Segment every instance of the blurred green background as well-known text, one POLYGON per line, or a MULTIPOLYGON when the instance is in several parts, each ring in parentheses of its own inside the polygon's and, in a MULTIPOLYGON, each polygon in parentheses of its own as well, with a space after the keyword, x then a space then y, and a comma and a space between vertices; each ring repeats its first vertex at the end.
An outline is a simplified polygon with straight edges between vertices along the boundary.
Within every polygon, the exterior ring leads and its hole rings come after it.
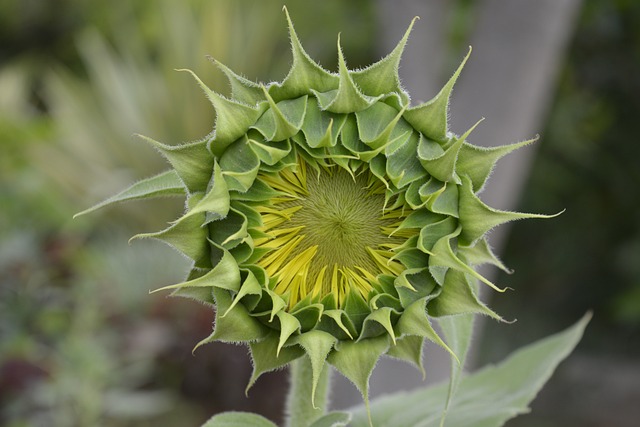
MULTIPOLYGON (((11 0, 0 3, 0 426, 191 426, 222 410, 252 410, 279 422, 287 380, 283 373, 270 374, 243 397, 251 367, 245 348, 214 344, 190 353, 194 345, 210 332, 213 312, 189 302, 147 292, 182 278, 188 263, 162 244, 144 241, 127 246, 126 239, 137 232, 158 230, 180 213, 183 202, 171 199, 127 205, 71 221, 72 215, 140 178, 165 168, 161 157, 131 134, 138 133, 173 144, 207 135, 214 123, 214 111, 189 76, 173 69, 191 68, 211 87, 226 94, 224 77, 204 56, 209 54, 255 81, 280 80, 289 68, 289 40, 279 2, 224 0, 156 1, 11 0)), ((486 324, 479 359, 490 361, 548 331, 558 330, 592 309, 596 315, 578 352, 598 367, 622 365, 636 370, 640 344, 640 146, 636 140, 640 103, 640 3, 630 0, 586 0, 564 64, 530 179, 519 203, 520 211, 551 212, 562 206, 570 213, 545 223, 542 237, 539 222, 521 222, 512 226, 503 259, 518 272, 507 280, 517 291, 493 299, 492 306, 506 317, 537 319, 514 331, 505 325, 486 324)), ((339 31, 351 69, 377 60, 375 3, 369 0, 308 2, 287 1, 303 45, 325 68, 336 69, 335 38, 339 31)), ((577 397, 574 405, 555 399, 569 388, 572 373, 560 374, 534 406, 536 412, 513 426, 603 425, 582 423, 580 404, 589 400, 577 397)), ((447 48, 457 48, 469 22, 470 1, 457 0, 447 48)), ((576 375, 590 376, 587 369, 576 375)))

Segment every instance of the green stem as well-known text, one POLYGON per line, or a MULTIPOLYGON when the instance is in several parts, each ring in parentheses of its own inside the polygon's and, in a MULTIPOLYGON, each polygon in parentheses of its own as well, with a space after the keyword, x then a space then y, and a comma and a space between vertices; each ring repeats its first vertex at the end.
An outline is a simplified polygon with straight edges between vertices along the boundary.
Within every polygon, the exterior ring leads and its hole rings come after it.
POLYGON ((315 397, 312 404, 312 397, 313 373, 310 361, 308 357, 302 357, 292 362, 290 369, 290 386, 288 394, 286 408, 287 418, 286 427, 308 427, 317 419, 324 415, 326 411, 328 402, 329 382, 329 366, 325 364, 320 374, 315 392, 315 397))

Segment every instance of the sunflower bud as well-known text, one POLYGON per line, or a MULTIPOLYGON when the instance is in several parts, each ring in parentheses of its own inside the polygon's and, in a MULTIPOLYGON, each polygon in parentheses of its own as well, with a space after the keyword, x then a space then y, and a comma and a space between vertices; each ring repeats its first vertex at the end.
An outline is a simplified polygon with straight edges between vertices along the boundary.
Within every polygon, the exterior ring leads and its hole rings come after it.
POLYGON ((449 96, 468 56, 437 95, 426 103, 410 107, 409 97, 400 84, 397 68, 414 20, 394 50, 382 60, 362 70, 348 70, 338 39, 339 73, 325 71, 305 53, 287 13, 293 57, 292 69, 282 82, 255 84, 216 62, 232 85, 229 99, 213 91, 193 75, 217 111, 215 129, 205 140, 172 147, 145 137, 165 157, 173 169, 140 182, 88 211, 118 201, 178 194, 186 196, 186 213, 163 231, 134 236, 164 240, 193 260, 191 272, 185 282, 161 288, 216 306, 215 331, 197 345, 218 341, 248 343, 255 365, 249 388, 263 372, 279 368, 298 358, 309 357, 316 382, 326 361, 352 381, 367 399, 369 377, 379 357, 385 354, 414 363, 420 370, 424 339, 448 348, 431 326, 430 317, 474 313, 501 318, 476 298, 476 279, 497 291, 504 291, 476 272, 473 266, 489 263, 505 269, 485 241, 485 234, 500 223, 543 215, 499 211, 486 206, 477 196, 498 159, 532 140, 495 148, 479 148, 466 141, 473 127, 460 136, 450 133, 447 123, 449 96))

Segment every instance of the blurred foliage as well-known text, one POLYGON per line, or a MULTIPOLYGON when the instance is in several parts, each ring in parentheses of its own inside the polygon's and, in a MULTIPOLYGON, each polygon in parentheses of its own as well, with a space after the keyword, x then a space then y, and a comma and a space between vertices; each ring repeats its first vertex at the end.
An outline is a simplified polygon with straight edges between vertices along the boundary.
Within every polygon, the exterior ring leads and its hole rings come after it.
MULTIPOLYGON (((640 2, 626 0, 587 0, 584 5, 564 69, 560 77, 558 90, 528 184, 522 195, 521 207, 523 211, 552 212, 561 208, 567 209, 559 218, 541 223, 520 222, 513 225, 503 257, 505 262, 518 273, 506 279, 516 291, 507 298, 494 299, 494 308, 508 318, 514 316, 535 318, 537 332, 548 328, 550 322, 568 323, 588 310, 594 310, 594 319, 582 346, 598 352, 633 357, 640 349, 640 255, 640 166, 640 145, 635 141, 640 110, 640 2), (555 316, 539 316, 540 311, 552 312, 555 316)), ((486 349, 501 347, 500 341, 513 343, 530 340, 531 334, 513 332, 507 328, 489 324, 486 336, 504 337, 482 343, 486 349)))
MULTIPOLYGON (((187 270, 187 262, 165 247, 153 242, 125 243, 133 228, 156 229, 177 216, 182 207, 174 199, 115 209, 103 214, 71 221, 71 215, 132 181, 165 168, 163 158, 131 134, 141 133, 170 144, 204 137, 213 127, 215 113, 192 78, 174 68, 191 68, 210 86, 224 93, 227 84, 222 74, 206 57, 207 53, 253 79, 281 79, 290 66, 289 42, 281 4, 243 0, 172 0, 108 1, 58 0, 45 2, 11 0, 0 3, 0 201, 0 424, 10 426, 144 426, 197 425, 214 413, 233 409, 260 412, 278 422, 282 412, 284 376, 276 374, 256 386, 247 400, 243 390, 252 370, 245 349, 212 344, 191 355, 192 347, 210 331, 213 314, 210 309, 148 293, 150 289, 178 281, 187 270)), ((299 32, 309 50, 327 66, 336 68, 335 34, 343 29, 343 46, 355 67, 372 61, 373 13, 366 0, 344 3, 335 0, 313 3, 291 0, 288 5, 299 32)))

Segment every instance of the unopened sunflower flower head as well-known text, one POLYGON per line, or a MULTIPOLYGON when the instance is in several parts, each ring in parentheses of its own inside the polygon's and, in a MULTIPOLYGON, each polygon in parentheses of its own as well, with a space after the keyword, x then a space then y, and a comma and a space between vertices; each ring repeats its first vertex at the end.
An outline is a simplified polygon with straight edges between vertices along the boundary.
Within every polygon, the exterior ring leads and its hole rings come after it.
POLYGON ((476 282, 503 291, 474 270, 477 265, 487 263, 506 269, 486 244, 485 234, 500 223, 543 215, 499 211, 487 206, 477 196, 498 159, 532 140, 494 148, 479 148, 466 141, 471 129, 460 136, 450 133, 447 123, 449 96, 467 57, 439 93, 430 101, 413 106, 399 82, 398 66, 413 23, 393 51, 379 62, 360 70, 348 70, 338 39, 339 72, 325 71, 305 53, 287 13, 293 59, 291 69, 282 82, 255 84, 216 62, 231 84, 231 97, 223 97, 194 76, 217 111, 214 132, 198 142, 172 146, 144 138, 166 157, 172 169, 144 180, 85 212, 120 201, 170 195, 186 196, 186 212, 165 230, 134 236, 165 241, 194 261, 185 282, 161 288, 175 295, 193 298, 216 308, 214 331, 197 346, 215 341, 248 343, 255 367, 248 389, 262 373, 285 366, 295 359, 308 356, 314 375, 313 389, 326 362, 352 381, 367 400, 369 375, 382 354, 414 363, 423 374, 422 350, 425 339, 449 349, 432 327, 430 318, 469 313, 501 318, 477 298, 476 282))

